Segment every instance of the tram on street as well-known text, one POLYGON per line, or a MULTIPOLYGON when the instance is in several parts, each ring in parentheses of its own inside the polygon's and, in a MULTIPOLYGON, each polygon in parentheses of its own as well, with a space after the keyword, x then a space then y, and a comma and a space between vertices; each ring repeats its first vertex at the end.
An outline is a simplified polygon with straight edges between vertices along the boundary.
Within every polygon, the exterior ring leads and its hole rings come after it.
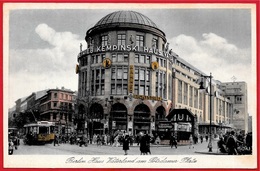
POLYGON ((29 145, 40 144, 50 143, 54 141, 55 133, 54 134, 55 127, 55 123, 53 122, 43 121, 39 121, 36 123, 32 123, 24 125, 24 130, 25 134, 24 143, 29 145))

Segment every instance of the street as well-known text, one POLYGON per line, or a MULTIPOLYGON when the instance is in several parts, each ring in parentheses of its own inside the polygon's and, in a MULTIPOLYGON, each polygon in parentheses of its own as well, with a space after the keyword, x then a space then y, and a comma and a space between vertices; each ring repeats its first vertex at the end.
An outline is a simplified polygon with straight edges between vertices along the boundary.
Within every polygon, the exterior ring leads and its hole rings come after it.
MULTIPOLYGON (((77 145, 72 145, 68 143, 66 144, 61 144, 58 146, 54 146, 53 144, 37 145, 31 145, 31 146, 23 144, 22 140, 21 143, 17 150, 15 150, 13 155, 124 155, 124 151, 122 150, 122 146, 117 147, 113 147, 109 145, 99 146, 95 144, 90 144, 86 147, 84 146, 80 147, 77 145)), ((151 155, 201 155, 208 152, 208 147, 207 149, 208 142, 203 141, 205 142, 201 143, 194 144, 194 148, 189 149, 189 145, 179 145, 176 150, 176 148, 175 147, 171 148, 170 146, 164 145, 155 146, 157 145, 151 145, 150 150, 151 148, 151 155), (202 152, 200 153, 197 152, 202 152)), ((130 150, 128 151, 128 155, 140 155, 139 145, 138 147, 135 143, 133 146, 130 146, 130 150)), ((217 142, 215 139, 213 142, 213 150, 212 154, 216 154, 217 152, 217 142)))

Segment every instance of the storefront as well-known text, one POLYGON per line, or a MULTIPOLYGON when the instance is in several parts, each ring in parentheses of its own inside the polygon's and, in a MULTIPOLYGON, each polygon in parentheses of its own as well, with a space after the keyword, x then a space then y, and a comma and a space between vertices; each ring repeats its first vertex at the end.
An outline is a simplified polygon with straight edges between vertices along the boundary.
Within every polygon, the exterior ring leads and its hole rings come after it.
POLYGON ((188 140, 189 140, 190 135, 194 136, 198 135, 198 126, 196 116, 187 109, 174 109, 166 116, 168 120, 172 123, 173 127, 173 134, 177 137, 177 141, 188 140))

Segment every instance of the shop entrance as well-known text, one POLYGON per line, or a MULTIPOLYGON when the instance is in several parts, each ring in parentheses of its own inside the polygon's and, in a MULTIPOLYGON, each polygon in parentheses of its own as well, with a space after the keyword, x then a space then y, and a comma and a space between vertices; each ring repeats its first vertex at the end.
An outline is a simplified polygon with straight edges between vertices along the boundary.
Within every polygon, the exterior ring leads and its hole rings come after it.
POLYGON ((126 131, 127 129, 127 109, 124 104, 119 103, 117 103, 113 105, 110 113, 109 126, 110 130, 112 130, 112 132, 110 133, 114 134, 114 132, 118 130, 122 131, 126 131))
POLYGON ((103 118, 104 120, 104 115, 103 108, 100 104, 96 103, 93 103, 90 108, 90 112, 88 116, 88 122, 89 120, 88 128, 90 137, 92 138, 94 134, 98 134, 102 135, 104 131, 104 124, 102 122, 103 118))
POLYGON ((150 115, 150 111, 148 107, 144 104, 139 104, 139 105, 135 107, 134 114, 134 124, 133 122, 134 128, 134 135, 136 136, 139 132, 148 133, 150 132, 150 121, 151 123, 150 115))

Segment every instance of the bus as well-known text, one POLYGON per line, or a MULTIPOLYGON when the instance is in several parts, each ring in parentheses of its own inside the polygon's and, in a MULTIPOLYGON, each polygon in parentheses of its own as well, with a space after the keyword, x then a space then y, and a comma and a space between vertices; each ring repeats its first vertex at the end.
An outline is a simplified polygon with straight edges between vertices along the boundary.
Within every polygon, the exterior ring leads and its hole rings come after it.
POLYGON ((29 145, 40 144, 50 143, 54 141, 55 133, 54 134, 55 127, 55 123, 53 122, 43 121, 39 121, 36 123, 32 123, 24 125, 24 130, 25 134, 24 143, 29 145))

